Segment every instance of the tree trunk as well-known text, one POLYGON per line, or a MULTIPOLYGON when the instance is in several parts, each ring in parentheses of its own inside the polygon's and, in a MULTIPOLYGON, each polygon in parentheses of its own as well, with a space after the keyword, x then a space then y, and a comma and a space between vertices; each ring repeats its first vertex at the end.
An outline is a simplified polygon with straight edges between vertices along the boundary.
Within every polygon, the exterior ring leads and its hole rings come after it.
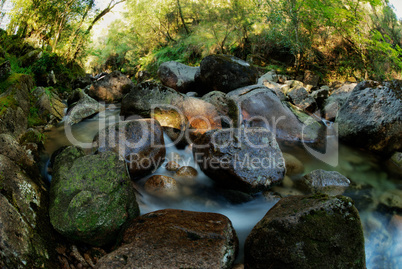
POLYGON ((77 43, 77 45, 73 54, 73 57, 69 60, 73 60, 76 59, 84 44, 85 38, 88 36, 96 22, 98 21, 104 16, 112 10, 116 5, 126 1, 127 0, 120 0, 116 2, 113 1, 115 0, 111 0, 108 6, 97 15, 93 20, 81 38, 77 43))
POLYGON ((181 7, 180 2, 180 0, 177 0, 177 4, 179 12, 180 17, 185 30, 187 35, 190 33, 185 23, 183 16, 181 7))

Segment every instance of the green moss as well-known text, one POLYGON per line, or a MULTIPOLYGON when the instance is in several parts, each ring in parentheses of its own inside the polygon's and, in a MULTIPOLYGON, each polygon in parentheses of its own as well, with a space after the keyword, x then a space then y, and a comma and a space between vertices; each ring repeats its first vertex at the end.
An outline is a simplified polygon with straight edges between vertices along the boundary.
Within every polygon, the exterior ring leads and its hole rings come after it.
POLYGON ((0 94, 4 92, 11 86, 19 82, 21 78, 24 74, 18 73, 12 73, 6 80, 0 83, 0 94))
POLYGON ((5 114, 9 107, 10 108, 16 108, 17 104, 18 106, 17 102, 13 96, 9 95, 5 95, 7 96, 0 97, 0 117, 2 117, 4 113, 5 114))

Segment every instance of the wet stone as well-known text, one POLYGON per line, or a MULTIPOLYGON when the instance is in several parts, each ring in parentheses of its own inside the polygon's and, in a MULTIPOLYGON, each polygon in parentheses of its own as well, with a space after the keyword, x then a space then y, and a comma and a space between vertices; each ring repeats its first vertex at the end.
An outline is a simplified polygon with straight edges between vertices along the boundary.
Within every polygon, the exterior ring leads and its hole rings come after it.
POLYGON ((190 166, 183 166, 176 171, 175 176, 179 178, 183 178, 190 179, 197 177, 198 173, 196 169, 190 166))
POLYGON ((177 185, 176 180, 170 177, 161 175, 155 175, 146 180, 145 187, 146 192, 157 195, 169 194, 173 194, 177 192, 177 185))
POLYGON ((238 251, 238 240, 235 232, 229 219, 221 214, 168 209, 149 213, 133 220, 128 227, 122 234, 122 239, 116 250, 105 256, 96 264, 98 269, 137 268, 162 269, 169 268, 220 268, 227 269, 231 269, 238 251))
POLYGON ((178 165, 178 163, 174 161, 172 161, 168 162, 165 166, 166 170, 171 171, 175 171, 179 169, 181 167, 179 163, 178 165))

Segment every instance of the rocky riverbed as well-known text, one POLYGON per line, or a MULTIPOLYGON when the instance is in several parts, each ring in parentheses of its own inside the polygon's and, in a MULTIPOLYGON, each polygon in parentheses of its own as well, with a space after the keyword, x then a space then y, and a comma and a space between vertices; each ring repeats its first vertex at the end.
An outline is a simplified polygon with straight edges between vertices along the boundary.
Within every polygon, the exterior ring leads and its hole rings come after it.
POLYGON ((260 76, 258 71, 242 60, 232 57, 211 55, 205 58, 200 67, 190 67, 172 62, 164 63, 158 73, 162 82, 148 81, 135 85, 116 71, 70 94, 66 105, 56 96, 47 95, 40 87, 35 89, 31 79, 24 75, 0 96, 0 100, 6 102, 0 113, 0 267, 9 268, 282 268, 334 267, 339 268, 395 268, 402 263, 401 241, 402 195, 400 152, 402 135, 401 81, 383 82, 364 81, 358 84, 347 83, 333 87, 312 85, 278 75, 273 71, 260 76), (42 128, 28 129, 26 120, 30 107, 35 107, 48 120, 42 128))

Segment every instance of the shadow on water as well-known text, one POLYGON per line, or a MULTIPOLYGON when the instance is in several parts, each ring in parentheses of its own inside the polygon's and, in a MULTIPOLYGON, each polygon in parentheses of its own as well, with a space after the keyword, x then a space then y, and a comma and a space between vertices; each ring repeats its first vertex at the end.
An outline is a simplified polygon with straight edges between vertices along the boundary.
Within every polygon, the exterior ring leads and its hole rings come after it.
MULTIPOLYGON (((402 263, 402 217, 398 218, 397 212, 401 217, 402 199, 402 181, 398 179, 399 175, 390 173, 386 164, 375 156, 363 151, 340 145, 339 150, 339 162, 337 166, 333 167, 318 160, 302 148, 282 148, 284 152, 290 153, 303 162, 305 169, 304 174, 316 169, 332 170, 337 171, 349 178, 352 183, 344 195, 351 197, 360 213, 365 235, 365 241, 367 268, 399 268, 402 263)), ((136 182, 140 194, 137 198, 141 209, 141 215, 157 210, 167 208, 220 213, 226 216, 231 220, 239 238, 240 243, 239 262, 243 260, 243 247, 246 237, 255 225, 278 200, 268 200, 261 194, 257 194, 253 200, 242 204, 233 205, 214 189, 213 181, 206 176, 194 162, 190 147, 181 150, 171 146, 167 148, 167 157, 174 155, 179 156, 179 164, 196 167, 199 175, 192 180, 176 179, 179 185, 179 191, 173 196, 154 196, 147 193, 143 187, 148 176, 136 182)), ((72 135, 81 143, 90 143, 99 130, 99 122, 104 121, 107 125, 116 122, 120 119, 118 109, 112 109, 72 126, 72 135)), ((47 153, 46 160, 58 148, 71 144, 65 134, 64 125, 62 124, 47 133, 47 141, 45 147, 47 153)), ((164 175, 173 177, 173 173, 164 169, 165 163, 152 175, 164 175)), ((165 144, 171 140, 165 135, 165 144)), ((92 149, 87 149, 88 154, 92 149)), ((293 180, 299 179, 296 176, 293 180)))

